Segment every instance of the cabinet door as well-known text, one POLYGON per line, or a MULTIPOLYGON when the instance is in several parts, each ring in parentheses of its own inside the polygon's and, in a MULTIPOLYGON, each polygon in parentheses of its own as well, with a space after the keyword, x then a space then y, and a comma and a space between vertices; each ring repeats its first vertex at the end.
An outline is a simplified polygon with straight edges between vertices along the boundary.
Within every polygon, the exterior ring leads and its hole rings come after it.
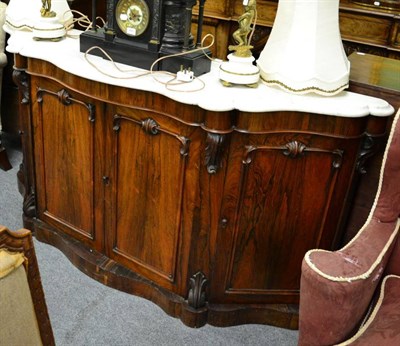
POLYGON ((344 153, 342 140, 328 139, 316 136, 289 135, 270 135, 250 136, 236 133, 232 139, 221 216, 222 221, 218 238, 218 258, 212 281, 211 300, 216 299, 228 302, 287 303, 297 303, 301 261, 306 251, 311 248, 331 246, 338 224, 350 176, 344 177, 342 173, 349 174, 352 170, 352 152, 346 152, 348 160, 344 168, 344 153))
POLYGON ((107 247, 109 257, 116 260, 136 272, 164 287, 177 292, 179 286, 183 295, 183 287, 178 283, 186 277, 182 270, 186 270, 193 215, 193 203, 198 187, 193 182, 197 180, 199 151, 194 148, 198 142, 199 129, 194 129, 149 111, 122 108, 117 110, 112 120, 112 152, 110 165, 113 169, 110 179, 112 187, 112 220, 110 236, 107 247))
POLYGON ((101 117, 96 115, 102 112, 102 105, 84 98, 78 94, 69 91, 55 83, 32 77, 32 88, 34 139, 37 205, 37 212, 41 220, 62 230, 72 236, 97 249, 101 249, 103 229, 102 217, 103 199, 103 187, 101 183, 101 157, 102 147, 101 143, 103 135, 101 117))

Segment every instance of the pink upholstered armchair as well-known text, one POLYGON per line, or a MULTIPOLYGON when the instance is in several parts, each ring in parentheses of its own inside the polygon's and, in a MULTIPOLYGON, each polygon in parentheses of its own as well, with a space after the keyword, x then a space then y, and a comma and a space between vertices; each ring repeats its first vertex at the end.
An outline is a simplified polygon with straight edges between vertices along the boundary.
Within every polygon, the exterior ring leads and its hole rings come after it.
POLYGON ((300 295, 299 337, 299 345, 364 345, 383 346, 400 345, 400 239, 399 232, 400 218, 400 109, 394 120, 383 160, 377 195, 370 214, 365 224, 355 237, 344 247, 338 251, 310 250, 303 259, 300 295))

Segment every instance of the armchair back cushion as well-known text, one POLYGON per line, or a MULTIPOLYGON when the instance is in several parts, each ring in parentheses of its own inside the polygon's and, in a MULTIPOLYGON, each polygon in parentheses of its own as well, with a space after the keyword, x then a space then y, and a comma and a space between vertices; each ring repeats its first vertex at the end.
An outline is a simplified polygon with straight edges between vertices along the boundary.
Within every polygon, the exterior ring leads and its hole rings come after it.
POLYGON ((55 341, 48 313, 33 241, 30 230, 24 229, 16 231, 12 231, 5 227, 0 225, 0 345, 22 345, 36 346, 38 345, 55 346, 55 341))
POLYGON ((0 334, 0 344, 5 345, 42 345, 40 333, 27 278, 27 274, 23 265, 25 260, 23 254, 19 253, 10 253, 4 249, 0 249, 0 309, 1 313, 0 334))

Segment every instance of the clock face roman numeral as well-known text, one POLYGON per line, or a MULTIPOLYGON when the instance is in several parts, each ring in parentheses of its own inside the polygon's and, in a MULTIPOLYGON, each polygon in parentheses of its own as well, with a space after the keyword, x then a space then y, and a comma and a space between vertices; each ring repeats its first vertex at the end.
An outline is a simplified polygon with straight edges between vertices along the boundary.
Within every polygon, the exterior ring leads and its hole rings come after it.
POLYGON ((149 22, 149 18, 150 12, 147 3, 143 0, 120 0, 117 4, 115 14, 116 12, 116 20, 118 25, 122 32, 129 36, 138 36, 144 33, 148 26, 149 22))

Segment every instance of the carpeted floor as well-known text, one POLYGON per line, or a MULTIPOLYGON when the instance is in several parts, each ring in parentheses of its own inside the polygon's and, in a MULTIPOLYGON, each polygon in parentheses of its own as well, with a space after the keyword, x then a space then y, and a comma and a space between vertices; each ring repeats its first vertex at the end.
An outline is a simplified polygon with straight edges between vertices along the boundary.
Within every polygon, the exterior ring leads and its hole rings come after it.
MULTIPOLYGON (((73 266, 59 250, 35 240, 36 250, 49 313, 57 345, 89 346, 94 345, 98 346, 149 345, 230 345, 251 345, 288 346, 297 344, 298 332, 261 325, 246 325, 223 328, 212 327, 208 325, 198 329, 193 329, 185 326, 177 319, 168 316, 156 305, 149 301, 107 287, 88 277, 73 266)), ((18 192, 16 176, 21 158, 21 152, 9 146, 7 150, 14 169, 6 172, 0 170, 0 223, 11 229, 18 229, 22 227, 22 198, 18 192)))

